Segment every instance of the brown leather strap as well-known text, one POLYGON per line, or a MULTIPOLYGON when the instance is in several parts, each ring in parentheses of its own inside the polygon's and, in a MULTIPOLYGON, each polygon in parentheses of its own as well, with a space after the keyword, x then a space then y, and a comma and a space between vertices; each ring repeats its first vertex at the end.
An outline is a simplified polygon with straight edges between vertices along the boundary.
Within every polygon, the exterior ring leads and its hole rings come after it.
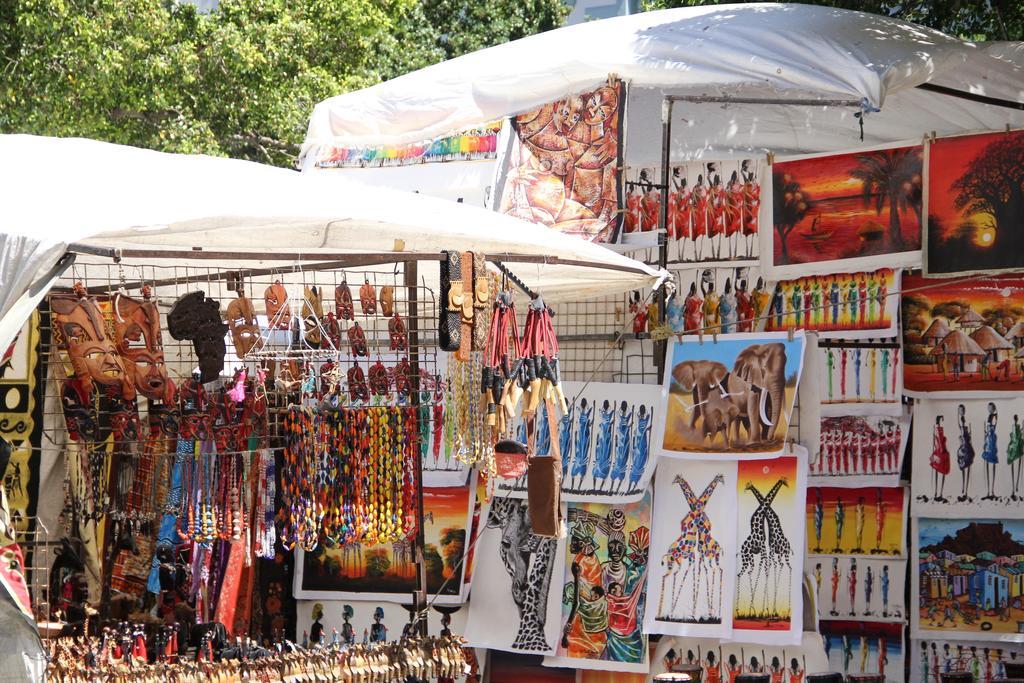
POLYGON ((473 253, 468 251, 461 254, 461 275, 463 290, 463 304, 461 312, 461 322, 460 345, 459 349, 456 353, 456 358, 464 362, 469 360, 473 342, 473 285, 474 281, 473 274, 473 253))

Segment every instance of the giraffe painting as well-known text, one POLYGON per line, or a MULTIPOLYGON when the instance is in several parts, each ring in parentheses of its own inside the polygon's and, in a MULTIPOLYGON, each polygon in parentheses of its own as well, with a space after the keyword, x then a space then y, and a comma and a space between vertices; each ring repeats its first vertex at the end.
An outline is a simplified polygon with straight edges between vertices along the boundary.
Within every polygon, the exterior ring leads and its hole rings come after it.
MULTIPOLYGON (((466 632, 496 632, 503 630, 495 625, 495 609, 499 608, 498 604, 489 605, 488 598, 497 601, 507 600, 509 594, 519 615, 510 641, 488 642, 489 647, 522 652, 553 653, 556 639, 557 617, 553 618, 549 628, 549 590, 554 573, 559 544, 557 539, 536 536, 531 532, 527 501, 495 497, 486 520, 486 531, 480 538, 487 541, 478 552, 488 566, 502 566, 506 579, 502 581, 492 573, 490 579, 494 581, 493 590, 481 590, 489 597, 478 600, 476 589, 471 604, 469 625, 466 632), (501 563, 490 565, 492 552, 501 563)), ((489 571, 482 567, 475 575, 474 584, 482 585, 478 577, 489 571)))

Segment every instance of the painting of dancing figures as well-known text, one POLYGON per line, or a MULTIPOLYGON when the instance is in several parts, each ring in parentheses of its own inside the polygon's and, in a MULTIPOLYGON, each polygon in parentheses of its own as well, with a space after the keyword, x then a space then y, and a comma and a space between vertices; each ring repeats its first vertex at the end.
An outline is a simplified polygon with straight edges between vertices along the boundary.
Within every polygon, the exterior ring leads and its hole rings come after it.
POLYGON ((645 610, 651 513, 651 495, 649 491, 638 503, 615 505, 584 503, 568 504, 566 515, 569 535, 565 561, 566 570, 561 585, 562 609, 562 629, 555 657, 547 658, 545 664, 623 672, 648 672, 648 643, 641 627, 645 610))
POLYGON ((699 637, 728 637, 732 627, 732 604, 736 554, 736 462, 709 462, 662 459, 655 489, 655 523, 652 535, 652 553, 648 587, 648 608, 645 614, 645 627, 648 632, 699 637))
POLYGON ((764 461, 739 461, 737 468, 737 486, 739 494, 737 512, 739 522, 736 591, 734 606, 733 629, 742 632, 742 638, 761 642, 798 643, 802 627, 802 569, 799 550, 803 541, 801 513, 806 487, 804 458, 795 454, 764 461))
MULTIPOLYGON (((536 455, 549 455, 552 451, 552 443, 555 438, 562 458, 562 496, 564 502, 596 502, 607 503, 634 502, 643 497, 654 470, 656 458, 651 449, 651 434, 654 424, 656 406, 660 404, 660 388, 652 385, 605 383, 564 382, 563 389, 570 409, 558 418, 558 433, 552 435, 543 405, 537 409, 536 455)), ((498 479, 498 492, 520 498, 526 496, 526 475, 513 479, 498 479)), ((519 439, 526 444, 525 429, 520 421, 519 439)))

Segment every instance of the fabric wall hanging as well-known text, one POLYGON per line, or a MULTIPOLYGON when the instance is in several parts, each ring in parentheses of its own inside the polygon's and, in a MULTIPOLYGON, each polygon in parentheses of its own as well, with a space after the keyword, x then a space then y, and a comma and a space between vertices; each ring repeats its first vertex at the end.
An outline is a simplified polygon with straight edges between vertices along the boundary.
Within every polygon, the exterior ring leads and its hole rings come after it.
POLYGON ((1024 517, 1024 492, 1021 488, 1021 469, 1024 465, 1024 399, 1006 399, 989 400, 920 400, 915 404, 916 421, 913 447, 912 510, 918 516, 975 518, 979 517, 1012 518, 1024 517))
POLYGON ((926 147, 927 179, 925 197, 925 272, 932 277, 958 273, 988 273, 1022 268, 1024 262, 1024 130, 934 139, 926 147))
POLYGON ((904 598, 904 589, 906 585, 906 560, 859 557, 842 557, 834 555, 818 555, 805 557, 804 571, 813 578, 819 615, 822 620, 841 619, 856 619, 864 621, 893 622, 903 623, 907 616, 904 598))
POLYGON ((924 182, 922 146, 918 144, 905 146, 882 146, 841 154, 819 154, 775 160, 772 166, 772 191, 765 193, 766 222, 770 219, 773 230, 761 230, 761 247, 767 274, 775 279, 812 275, 824 275, 845 269, 912 266, 921 262, 922 195, 924 182))
POLYGON ((561 588, 564 575, 565 539, 542 538, 531 534, 526 501, 495 497, 484 512, 480 539, 476 548, 472 597, 466 631, 469 646, 522 653, 553 655, 561 636, 561 588))
POLYGON ((915 517, 912 534, 914 566, 912 570, 911 596, 919 596, 917 608, 912 611, 911 636, 917 638, 946 637, 998 640, 1024 641, 1024 635, 1019 633, 1018 622, 1022 615, 1020 601, 1022 576, 1016 568, 1017 557, 1024 554, 1024 521, 997 519, 940 519, 915 517))
POLYGON ((809 479, 810 485, 833 486, 897 486, 910 433, 910 410, 904 410, 901 416, 878 415, 827 417, 821 418, 819 440, 810 464, 809 479))
POLYGON ((904 557, 907 519, 907 500, 905 487, 886 487, 840 488, 836 487, 809 487, 807 494, 806 517, 808 555, 828 554, 875 557, 904 557))
POLYGON ((900 290, 900 272, 885 268, 872 272, 849 272, 807 277, 777 282, 772 291, 764 330, 779 331, 793 327, 816 330, 823 339, 857 339, 894 337, 897 333, 897 319, 898 299, 894 294, 900 290))
POLYGON ((737 556, 737 463, 733 461, 685 461, 674 459, 662 459, 655 487, 655 507, 651 557, 644 625, 647 632, 698 637, 728 638, 732 632, 732 608, 737 556))
MULTIPOLYGON (((569 403, 569 411, 558 419, 558 434, 550 433, 544 403, 538 408, 536 421, 536 455, 548 455, 554 439, 558 440, 563 464, 562 499, 567 502, 594 502, 609 503, 634 502, 643 497, 657 462, 657 457, 651 450, 651 434, 660 405, 660 390, 657 386, 632 384, 565 382, 562 389, 569 403)), ((519 498, 524 497, 526 492, 525 476, 517 479, 497 479, 497 494, 519 498)), ((524 424, 520 418, 517 428, 517 439, 522 443, 527 443, 524 424)))
POLYGON ((762 461, 745 460, 738 463, 736 480, 738 492, 737 519, 737 561, 736 594, 733 605, 733 638, 769 644, 796 644, 800 642, 803 618, 801 549, 804 541, 804 526, 800 520, 806 489, 807 451, 798 447, 795 454, 762 461))
POLYGON ((500 212, 598 242, 614 242, 620 223, 620 196, 619 169, 622 165, 622 123, 625 117, 626 87, 623 82, 610 80, 607 84, 590 91, 570 95, 512 119, 509 148, 501 155, 496 193, 500 212))
POLYGON ((883 674, 886 680, 895 683, 905 680, 903 637, 903 625, 891 623, 868 623, 850 620, 823 622, 821 636, 824 642, 830 671, 842 672, 844 676, 862 674, 883 674))
POLYGON ((648 556, 651 527, 651 494, 648 490, 638 502, 629 504, 570 503, 567 507, 568 540, 566 547, 564 576, 555 581, 555 594, 562 594, 561 629, 555 656, 545 658, 545 665, 627 672, 648 670, 648 641, 643 629, 649 563, 648 556))
POLYGON ((727 454, 753 458, 776 456, 783 449, 803 364, 805 337, 800 331, 789 341, 786 334, 722 335, 715 340, 674 342, 668 346, 662 394, 662 417, 656 421, 654 442, 663 455, 686 457, 704 457, 708 454, 727 454))
POLYGON ((904 387, 907 395, 954 399, 969 391, 975 398, 1002 396, 1024 390, 1024 353, 1020 350, 1024 341, 1024 278, 1018 275, 941 280, 910 276, 904 278, 902 305, 904 360, 904 387))
MULTIPOLYGON (((381 544, 351 543, 330 548, 322 544, 313 552, 297 551, 294 590, 296 598, 302 600, 327 600, 404 601, 416 587, 413 539, 401 539, 381 544)), ((424 489, 425 522, 424 527, 428 591, 437 604, 458 604, 462 602, 464 556, 473 511, 475 480, 468 486, 424 489)))

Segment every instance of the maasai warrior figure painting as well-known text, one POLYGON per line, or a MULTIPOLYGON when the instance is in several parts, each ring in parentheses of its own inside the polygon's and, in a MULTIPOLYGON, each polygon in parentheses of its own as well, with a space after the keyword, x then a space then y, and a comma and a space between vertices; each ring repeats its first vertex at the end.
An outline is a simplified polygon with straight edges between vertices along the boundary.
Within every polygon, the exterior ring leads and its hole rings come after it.
POLYGON ((762 250, 771 254, 767 270, 773 278, 810 274, 827 274, 845 268, 915 265, 920 262, 923 182, 922 146, 916 145, 873 149, 850 153, 817 155, 778 160, 772 165, 771 217, 774 230, 763 230, 762 250))
POLYGON ((1020 666, 1024 661, 1024 643, 1004 642, 995 643, 958 638, 954 641, 925 639, 921 640, 914 640, 910 653, 910 682, 915 683, 931 683, 944 672, 955 672, 964 671, 972 673, 974 683, 992 683, 997 680, 1009 678, 1007 664, 1020 666))
POLYGON ((928 190, 925 197, 926 233, 925 273, 938 275, 1020 269, 1024 262, 1024 130, 937 139, 927 145, 928 190))
POLYGON ((625 84, 615 80, 593 90, 571 95, 516 117, 512 123, 511 147, 503 158, 504 174, 497 187, 498 204, 500 212, 598 242, 614 241, 619 228, 621 145, 621 125, 625 100, 625 84))
POLYGON ((829 670, 841 673, 845 676, 864 674, 881 674, 886 682, 901 683, 906 680, 903 659, 903 624, 837 620, 821 622, 821 635, 828 660, 829 670))
POLYGON ((736 548, 736 462, 707 462, 666 459, 660 462, 655 494, 655 518, 659 523, 654 527, 652 556, 645 624, 648 631, 667 634, 713 637, 731 632, 733 585, 736 548))
POLYGON ((1017 274, 966 279, 928 279, 917 276, 906 276, 902 301, 902 316, 904 359, 904 387, 907 394, 937 398, 954 398, 970 391, 973 398, 993 398, 1024 390, 1024 307, 1024 279, 1017 274))
POLYGON ((806 451, 799 455, 787 455, 772 460, 739 462, 737 473, 738 505, 737 565, 736 596, 733 608, 733 629, 737 632, 754 631, 757 639, 785 643, 798 643, 802 622, 802 569, 799 560, 804 531, 800 519, 805 493, 806 451))
POLYGON ((782 451, 792 412, 803 361, 805 340, 801 332, 791 340, 781 333, 753 335, 744 334, 722 335, 712 342, 701 344, 694 340, 673 343, 668 351, 663 390, 665 419, 659 420, 654 442, 660 446, 662 455, 694 457, 710 454, 740 454, 746 457, 773 457, 782 451))
POLYGON ((562 611, 562 629, 555 656, 547 659, 548 664, 620 671, 647 671, 647 639, 642 630, 646 600, 651 514, 651 495, 648 491, 638 503, 615 505, 588 503, 570 503, 567 509, 568 540, 565 562, 565 573, 561 585, 562 611))
POLYGON ((806 519, 808 554, 863 555, 870 556, 903 557, 907 514, 907 495, 903 486, 850 488, 828 487, 809 487, 807 496, 806 519))
POLYGON ((820 422, 819 443, 815 456, 811 458, 809 478, 810 484, 867 485, 890 486, 898 485, 906 446, 910 430, 910 414, 909 410, 900 416, 876 415, 832 417, 822 418, 820 422))
POLYGON ((898 300, 896 293, 900 291, 900 271, 885 268, 872 272, 843 272, 803 277, 777 282, 775 286, 779 304, 771 309, 764 330, 777 331, 792 328, 818 331, 821 337, 827 339, 858 339, 891 337, 896 336, 898 300))

